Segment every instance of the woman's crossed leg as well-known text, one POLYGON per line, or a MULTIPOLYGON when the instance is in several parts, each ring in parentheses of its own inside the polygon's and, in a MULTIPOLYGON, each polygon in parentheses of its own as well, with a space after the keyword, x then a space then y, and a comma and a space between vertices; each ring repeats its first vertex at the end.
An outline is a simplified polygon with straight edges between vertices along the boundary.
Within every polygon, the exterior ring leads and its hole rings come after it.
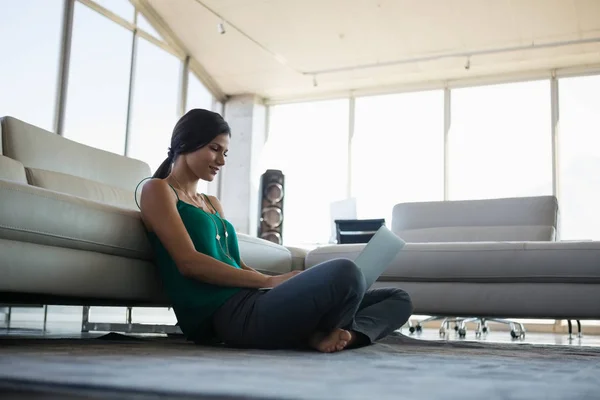
POLYGON ((399 289, 389 288, 366 291, 365 277, 355 263, 346 259, 335 259, 320 264, 309 269, 266 292, 251 290, 244 291, 230 300, 214 315, 213 322, 217 337, 229 345, 260 348, 300 348, 309 346, 323 352, 339 351, 347 347, 355 347, 373 342, 396 330, 406 322, 412 311, 409 295, 399 289))

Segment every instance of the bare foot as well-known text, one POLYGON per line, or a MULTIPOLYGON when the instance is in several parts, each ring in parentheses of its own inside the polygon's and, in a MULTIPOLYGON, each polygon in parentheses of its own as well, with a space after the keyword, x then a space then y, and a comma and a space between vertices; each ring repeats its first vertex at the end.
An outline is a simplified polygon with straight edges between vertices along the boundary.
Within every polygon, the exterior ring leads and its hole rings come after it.
POLYGON ((333 331, 326 335, 322 333, 317 333, 312 336, 308 344, 313 348, 321 352, 328 353, 344 350, 343 349, 354 339, 352 334, 349 331, 341 329, 334 329, 333 331))

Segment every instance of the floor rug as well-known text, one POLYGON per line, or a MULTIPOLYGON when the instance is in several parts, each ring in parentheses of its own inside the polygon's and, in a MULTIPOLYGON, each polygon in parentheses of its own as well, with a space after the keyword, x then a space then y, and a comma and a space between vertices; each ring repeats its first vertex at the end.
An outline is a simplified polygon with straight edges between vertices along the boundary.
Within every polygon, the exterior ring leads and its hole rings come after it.
POLYGON ((301 351, 269 351, 197 346, 176 338, 135 338, 114 333, 95 339, 38 339, 0 338, 0 389, 37 388, 43 391, 69 390, 73 393, 104 394, 104 398, 127 398, 304 399, 462 399, 600 399, 600 347, 591 347, 457 341, 430 341, 415 339, 399 334, 367 347, 330 354, 301 351))

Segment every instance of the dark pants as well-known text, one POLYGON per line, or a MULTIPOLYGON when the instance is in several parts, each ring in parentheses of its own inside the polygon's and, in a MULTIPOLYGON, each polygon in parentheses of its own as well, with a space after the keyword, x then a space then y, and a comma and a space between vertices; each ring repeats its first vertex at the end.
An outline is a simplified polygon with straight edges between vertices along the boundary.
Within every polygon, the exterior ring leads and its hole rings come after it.
POLYGON ((243 289, 227 301, 213 316, 213 328, 217 339, 228 345, 239 347, 268 348, 295 348, 306 347, 310 336, 316 332, 328 333, 337 328, 351 330, 360 334, 361 341, 359 345, 369 344, 388 335, 405 324, 412 312, 412 303, 407 293, 397 288, 387 288, 367 290, 364 277, 360 270, 352 261, 345 259, 336 259, 322 263, 307 270, 272 289, 264 292, 252 289, 243 289))

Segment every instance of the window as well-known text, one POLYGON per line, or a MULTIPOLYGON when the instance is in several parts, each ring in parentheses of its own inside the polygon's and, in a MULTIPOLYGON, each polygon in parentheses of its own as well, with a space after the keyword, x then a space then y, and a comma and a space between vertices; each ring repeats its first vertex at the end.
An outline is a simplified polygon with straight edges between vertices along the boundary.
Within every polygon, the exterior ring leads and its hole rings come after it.
POLYGON ((0 45, 3 55, 0 65, 0 116, 12 116, 47 130, 53 131, 60 45, 60 38, 62 26, 63 2, 40 0, 22 0, 3 5, 0 14, 0 45))
POLYGON ((357 199, 357 217, 362 219, 371 218, 385 218, 387 226, 391 226, 392 210, 394 205, 403 202, 444 200, 444 91, 423 92, 360 98, 356 100, 354 137, 352 144, 352 195, 357 199))
POLYGON ((328 243, 330 236, 330 203, 346 197, 347 185, 347 164, 349 104, 348 100, 327 101, 273 106, 270 111, 269 136, 261 158, 261 173, 268 169, 280 169, 284 173, 285 181, 283 240, 285 244, 328 243))
POLYGON ((141 13, 138 13, 137 20, 137 24, 138 28, 156 38, 162 40, 161 36, 141 13))
POLYGON ((189 71, 188 88, 186 106, 186 112, 192 109, 199 108, 208 110, 212 110, 213 106, 213 99, 212 95, 208 89, 204 86, 194 73, 190 72, 189 71))
POLYGON ((135 10, 134 6, 127 0, 93 0, 94 2, 103 7, 114 13, 124 19, 130 22, 134 22, 133 21, 135 10))
MULTIPOLYGON (((188 74, 188 88, 186 106, 186 112, 192 109, 199 108, 208 110, 212 110, 213 103, 213 99, 212 95, 204 85, 200 81, 195 74, 190 71, 188 74)), ((201 180, 198 185, 197 190, 202 193, 215 193, 218 186, 218 179, 221 179, 219 174, 210 186, 208 182, 201 180)))
POLYGON ((559 136, 559 204, 561 212, 561 228, 560 235, 561 239, 578 240, 600 240, 600 211, 598 207, 600 198, 600 75, 587 77, 567 78, 559 80, 559 101, 560 113, 559 136))
POLYGON ((131 57, 132 33, 81 3, 75 2, 73 31, 64 137, 101 149, 120 154, 124 153, 131 57))
POLYGON ((167 157, 168 150, 173 129, 178 118, 177 105, 180 72, 181 64, 180 60, 154 45, 140 38, 138 42, 132 110, 131 130, 130 135, 128 156, 142 160, 149 164, 153 173, 167 157))
POLYGON ((449 136, 449 196, 452 200, 512 197, 552 194, 551 108, 550 103, 550 82, 546 80, 451 90, 451 130, 449 136))

